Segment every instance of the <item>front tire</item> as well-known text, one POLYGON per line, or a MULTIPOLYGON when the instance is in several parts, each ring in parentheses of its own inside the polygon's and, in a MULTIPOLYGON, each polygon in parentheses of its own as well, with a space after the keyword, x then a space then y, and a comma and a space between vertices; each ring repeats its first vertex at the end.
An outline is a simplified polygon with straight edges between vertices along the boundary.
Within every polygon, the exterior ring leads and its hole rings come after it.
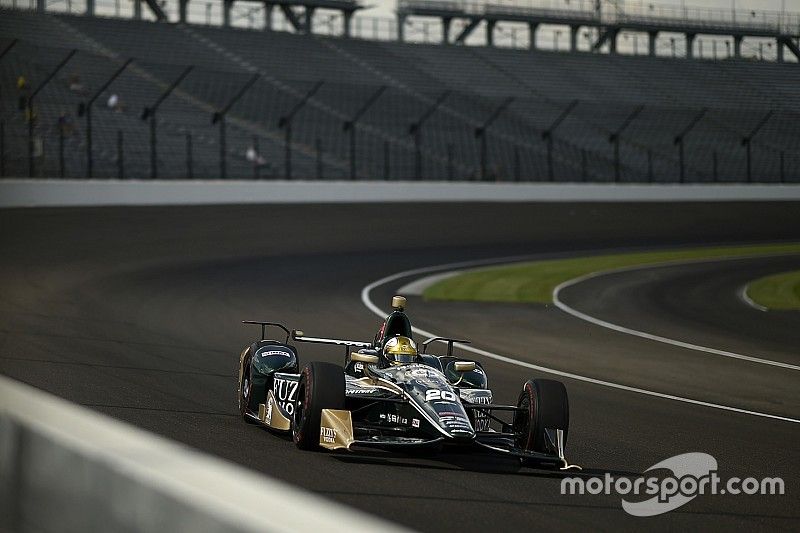
POLYGON ((256 422, 252 417, 247 414, 250 409, 250 405, 252 396, 252 382, 250 364, 249 360, 247 360, 242 374, 242 379, 239 386, 238 399, 239 409, 240 415, 245 422, 249 424, 255 424, 256 422))
POLYGON ((343 368, 335 364, 320 362, 312 362, 306 364, 301 372, 299 383, 292 427, 293 439, 298 448, 305 450, 315 450, 319 449, 321 409, 345 409, 345 380, 343 368))
POLYGON ((541 453, 552 453, 547 444, 546 428, 555 429, 562 429, 564 433, 564 446, 566 447, 569 425, 569 408, 567 392, 562 382, 552 380, 537 379, 527 381, 524 385, 519 397, 517 406, 523 410, 515 412, 513 423, 517 446, 523 450, 541 453))

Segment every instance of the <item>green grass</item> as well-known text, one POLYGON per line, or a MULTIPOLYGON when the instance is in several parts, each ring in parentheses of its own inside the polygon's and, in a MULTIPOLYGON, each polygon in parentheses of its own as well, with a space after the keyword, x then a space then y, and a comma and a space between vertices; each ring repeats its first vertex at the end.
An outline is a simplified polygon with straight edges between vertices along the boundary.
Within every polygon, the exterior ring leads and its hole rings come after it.
POLYGON ((749 284, 747 290, 747 295, 755 302, 769 309, 780 310, 800 310, 800 270, 772 275, 757 279, 749 284))
POLYGON ((523 263, 468 272, 441 281, 427 288, 424 292, 425 299, 445 300, 539 303, 551 303, 554 288, 563 282, 586 274, 629 266, 653 264, 673 261, 734 256, 742 256, 766 254, 800 253, 800 243, 784 244, 682 249, 665 251, 594 256, 523 263))

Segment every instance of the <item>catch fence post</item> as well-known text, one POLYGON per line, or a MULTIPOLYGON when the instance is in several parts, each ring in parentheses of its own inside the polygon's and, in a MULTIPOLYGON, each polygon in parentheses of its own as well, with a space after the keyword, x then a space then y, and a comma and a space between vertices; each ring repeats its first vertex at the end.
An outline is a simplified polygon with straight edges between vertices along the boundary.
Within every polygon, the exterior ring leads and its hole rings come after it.
POLYGON ((581 152, 581 165, 582 177, 582 181, 586 182, 588 177, 587 174, 587 154, 586 149, 582 149, 581 152))
POLYGON ((0 121, 0 177, 5 177, 6 173, 5 150, 5 121, 0 121))
POLYGON ((390 145, 388 140, 384 140, 384 180, 387 181, 390 179, 390 145))
POLYGON ((452 144, 447 144, 447 164, 448 180, 451 181, 455 180, 454 165, 454 150, 452 144))
POLYGON ((321 138, 316 138, 315 143, 317 159, 316 161, 317 171, 317 179, 322 181, 323 177, 323 147, 321 138))
POLYGON ((124 179, 124 145, 123 134, 122 130, 118 130, 117 139, 117 157, 118 175, 118 179, 124 179))
POLYGON ((256 155, 256 159, 253 163, 253 179, 257 180, 260 179, 260 167, 258 159, 261 157, 259 149, 259 140, 257 135, 253 135, 253 147, 255 151, 256 155))
POLYGON ((64 123, 59 122, 58 126, 59 142, 59 177, 64 179, 65 175, 64 149, 64 123))
POLYGON ((193 160, 192 137, 191 132, 186 132, 186 154, 187 176, 188 179, 193 179, 193 160))

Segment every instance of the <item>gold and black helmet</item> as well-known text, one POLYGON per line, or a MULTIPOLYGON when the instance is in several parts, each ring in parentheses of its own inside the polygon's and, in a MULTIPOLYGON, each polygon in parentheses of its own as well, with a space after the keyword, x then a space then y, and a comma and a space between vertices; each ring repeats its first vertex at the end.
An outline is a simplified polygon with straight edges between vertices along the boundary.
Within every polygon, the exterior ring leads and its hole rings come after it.
POLYGON ((383 354, 391 365, 398 365, 416 362, 418 359, 418 352, 415 342, 410 338, 403 336, 395 336, 387 340, 384 345, 383 354))

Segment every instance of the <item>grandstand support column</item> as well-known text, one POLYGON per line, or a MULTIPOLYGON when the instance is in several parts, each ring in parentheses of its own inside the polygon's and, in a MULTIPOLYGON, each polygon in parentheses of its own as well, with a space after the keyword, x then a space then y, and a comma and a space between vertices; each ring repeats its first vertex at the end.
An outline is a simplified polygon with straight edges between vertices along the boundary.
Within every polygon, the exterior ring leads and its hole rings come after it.
POLYGON ((354 12, 352 11, 343 11, 343 32, 345 38, 350 38, 352 31, 352 20, 354 12))
POLYGON ((743 39, 743 35, 735 35, 733 36, 734 46, 734 57, 738 59, 739 58, 741 58, 741 44, 743 39))
POLYGON ((780 37, 776 39, 776 60, 779 64, 784 62, 784 57, 783 42, 781 38, 780 37))
POLYGON ((142 1, 144 0, 133 0, 134 6, 134 11, 133 16, 134 20, 141 20, 142 18, 142 1))
POLYGON ((87 0, 85 14, 88 16, 94 16, 95 12, 95 0, 87 0))
POLYGON ((496 21, 494 20, 486 20, 486 40, 487 46, 491 47, 494 46, 494 32, 496 21))
POLYGON ((303 32, 309 35, 313 33, 313 16, 316 8, 312 6, 305 6, 305 14, 303 22, 303 32))
POLYGON ((39 12, 44 13, 46 10, 46 0, 37 0, 36 5, 38 13, 39 12))
POLYGON ((609 37, 609 54, 617 54, 617 42, 618 32, 619 31, 615 30, 610 32, 609 37))
POLYGON ((265 1, 264 6, 264 29, 268 31, 273 30, 273 16, 274 4, 265 1))
POLYGON ((442 17, 443 35, 443 44, 450 44, 451 40, 450 35, 451 35, 452 17, 442 17))
POLYGON ((686 33, 686 58, 691 60, 694 56, 693 48, 696 34, 690 33, 686 33))
POLYGON ((529 49, 532 50, 536 50, 537 48, 536 43, 536 39, 539 23, 533 22, 529 22, 528 27, 529 25, 529 40, 530 38, 529 49))
POLYGON ((398 13, 397 16, 397 29, 398 41, 401 43, 405 41, 405 26, 406 16, 402 14, 398 13))
POLYGON ((222 11, 223 9, 223 27, 230 27, 231 23, 231 12, 234 0, 223 0, 222 11))
POLYGON ((648 52, 650 57, 656 57, 656 49, 657 39, 659 32, 657 31, 648 32, 648 52))
POLYGON ((574 25, 570 27, 570 52, 577 52, 577 43, 580 27, 581 26, 574 25))
POLYGON ((187 23, 187 18, 188 4, 189 0, 179 0, 179 23, 187 23))

